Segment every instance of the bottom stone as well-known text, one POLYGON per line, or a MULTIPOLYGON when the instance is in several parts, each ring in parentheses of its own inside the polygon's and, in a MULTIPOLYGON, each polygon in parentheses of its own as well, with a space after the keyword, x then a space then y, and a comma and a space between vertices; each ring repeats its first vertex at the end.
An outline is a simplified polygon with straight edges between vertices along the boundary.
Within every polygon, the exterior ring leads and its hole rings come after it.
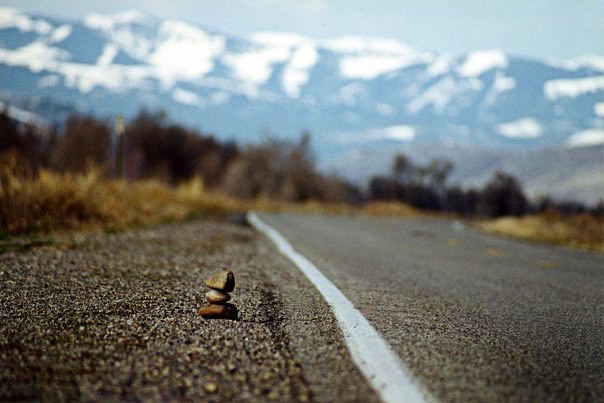
POLYGON ((235 305, 226 303, 225 305, 211 304, 200 308, 198 313, 203 317, 207 319, 225 319, 238 320, 238 311, 235 305))

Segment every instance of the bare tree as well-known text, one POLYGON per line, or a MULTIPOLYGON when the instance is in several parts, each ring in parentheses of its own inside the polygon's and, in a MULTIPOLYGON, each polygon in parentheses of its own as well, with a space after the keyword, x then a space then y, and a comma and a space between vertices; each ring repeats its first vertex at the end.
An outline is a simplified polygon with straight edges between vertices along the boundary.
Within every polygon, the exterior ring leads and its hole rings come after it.
POLYGON ((518 180, 514 177, 508 174, 501 172, 496 172, 490 182, 486 184, 482 192, 482 212, 489 216, 494 217, 510 215, 517 216, 525 214, 527 212, 529 204, 527 199, 524 194, 522 187, 518 180))
POLYGON ((53 151, 52 163, 53 167, 61 171, 83 171, 92 166, 99 166, 107 169, 111 153, 111 129, 108 123, 97 119, 91 116, 72 115, 67 121, 64 133, 57 141, 53 151))

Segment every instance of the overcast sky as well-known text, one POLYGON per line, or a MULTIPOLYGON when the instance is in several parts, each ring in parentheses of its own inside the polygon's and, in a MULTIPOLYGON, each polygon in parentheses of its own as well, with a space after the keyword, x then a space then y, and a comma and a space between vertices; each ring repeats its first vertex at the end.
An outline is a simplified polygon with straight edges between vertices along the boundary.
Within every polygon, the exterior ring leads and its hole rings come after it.
POLYGON ((0 0, 1 5, 63 17, 78 18, 90 12, 112 13, 130 9, 137 9, 162 18, 177 18, 229 33, 241 35, 261 31, 291 31, 318 38, 352 35, 394 37, 416 47, 428 50, 458 54, 481 49, 500 48, 513 54, 534 57, 570 58, 585 54, 604 54, 604 0, 250 0, 65 0, 0 0))

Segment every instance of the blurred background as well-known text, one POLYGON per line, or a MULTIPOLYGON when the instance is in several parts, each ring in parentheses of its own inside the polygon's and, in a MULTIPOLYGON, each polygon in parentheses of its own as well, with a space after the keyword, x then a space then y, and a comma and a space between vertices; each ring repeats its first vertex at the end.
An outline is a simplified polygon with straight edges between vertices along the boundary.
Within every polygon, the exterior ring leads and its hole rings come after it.
POLYGON ((153 178, 174 186, 197 177, 206 189, 241 199, 311 200, 356 203, 372 200, 400 201, 418 208, 484 216, 517 215, 554 208, 566 212, 601 212, 604 189, 604 3, 595 0, 475 1, 471 0, 337 1, 111 1, 0 1, 0 149, 4 163, 20 175, 35 177, 40 170, 62 173, 83 172, 93 166, 104 176, 133 180, 153 178))

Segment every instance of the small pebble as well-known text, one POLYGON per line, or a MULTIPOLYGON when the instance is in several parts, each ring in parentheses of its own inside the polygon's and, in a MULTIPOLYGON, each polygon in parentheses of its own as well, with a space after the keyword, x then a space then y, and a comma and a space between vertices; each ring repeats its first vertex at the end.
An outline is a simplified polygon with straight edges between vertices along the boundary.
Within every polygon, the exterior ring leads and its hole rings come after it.
POLYGON ((235 281, 234 274, 229 270, 224 269, 219 273, 215 274, 206 281, 206 286, 213 289, 227 293, 233 291, 235 287, 235 281))
POLYGON ((237 308, 233 305, 228 303, 223 305, 213 304, 200 308, 198 312, 201 316, 207 319, 227 319, 238 320, 238 313, 237 308))
POLYGON ((214 393, 216 392, 218 388, 217 384, 212 382, 209 382, 204 385, 204 389, 209 393, 214 393))
POLYGON ((206 298, 209 303, 214 304, 223 304, 229 301, 231 298, 229 294, 216 290, 212 289, 206 293, 206 298))

